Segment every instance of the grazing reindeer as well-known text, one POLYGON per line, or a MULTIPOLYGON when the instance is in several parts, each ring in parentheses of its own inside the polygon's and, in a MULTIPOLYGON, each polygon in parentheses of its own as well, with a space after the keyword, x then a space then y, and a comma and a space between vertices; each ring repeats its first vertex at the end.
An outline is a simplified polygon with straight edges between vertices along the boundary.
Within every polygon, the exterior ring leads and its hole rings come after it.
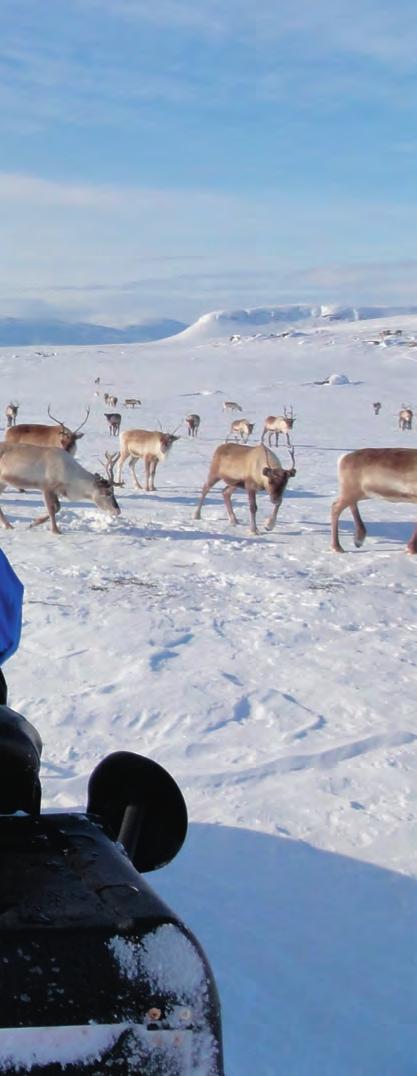
POLYGON ((187 426, 188 436, 194 437, 197 436, 200 424, 200 415, 193 413, 185 417, 185 422, 187 426))
MULTIPOLYGON (((120 509, 114 497, 112 484, 105 478, 97 474, 92 474, 80 466, 69 453, 59 448, 46 448, 27 444, 21 445, 9 445, 4 443, 0 445, 0 493, 8 486, 16 487, 22 490, 35 489, 42 491, 47 513, 33 521, 32 526, 38 525, 50 518, 52 533, 60 533, 56 523, 56 515, 60 508, 60 495, 74 500, 80 499, 93 501, 98 508, 115 516, 120 514, 120 509)), ((7 528, 12 527, 0 507, 0 523, 7 528)))
POLYGON ((268 416, 265 420, 261 441, 264 442, 265 433, 268 433, 268 443, 271 444, 273 433, 275 433, 275 446, 278 446, 280 433, 285 434, 286 436, 288 447, 290 444, 290 440, 289 433, 292 429, 295 421, 295 417, 293 414, 293 407, 288 415, 285 406, 284 408, 284 416, 268 416))
MULTIPOLYGON (((353 451, 341 457, 338 462, 339 487, 339 496, 332 506, 331 514, 332 536, 332 547, 335 552, 344 552, 338 537, 338 520, 345 508, 350 507, 355 524, 354 539, 355 546, 360 547, 364 542, 366 535, 366 529, 357 506, 360 500, 375 498, 398 502, 417 502, 417 449, 371 448, 353 451)), ((417 554, 417 526, 408 542, 407 551, 412 554, 417 554)))
POLYGON ((226 411, 237 411, 241 412, 242 411, 242 407, 237 403, 233 401, 224 401, 223 404, 223 410, 226 411))
POLYGON ((412 408, 402 407, 399 412, 398 418, 399 428, 402 430, 412 430, 412 425, 413 413, 412 408))
POLYGON ((77 442, 84 434, 79 432, 88 419, 90 408, 86 408, 86 417, 77 429, 73 431, 64 425, 61 421, 53 418, 48 404, 48 415, 59 425, 55 426, 36 424, 19 424, 7 430, 5 436, 5 442, 16 445, 27 444, 50 448, 60 448, 73 455, 75 454, 77 442))
POLYGON ((284 470, 278 458, 268 449, 261 445, 253 447, 227 443, 220 445, 214 452, 208 476, 202 490, 201 496, 194 514, 195 519, 201 519, 201 507, 208 492, 220 479, 226 483, 223 495, 227 512, 231 523, 238 524, 231 503, 231 497, 236 488, 244 488, 248 494, 251 533, 257 534, 256 517, 257 508, 256 493, 262 490, 268 492, 274 508, 265 526, 265 530, 272 530, 275 524, 278 511, 289 478, 296 474, 294 463, 294 449, 290 450, 293 467, 288 470, 284 470))
POLYGON ((372 404, 374 412, 375 415, 379 415, 380 410, 382 405, 381 402, 377 401, 372 404))
POLYGON ((141 405, 141 400, 137 398, 126 398, 124 401, 124 406, 127 407, 135 408, 136 406, 141 405))
POLYGON ((129 429, 120 434, 120 454, 118 470, 118 483, 121 483, 122 470, 124 463, 128 459, 128 465, 131 469, 136 489, 143 489, 137 479, 135 468, 138 460, 143 457, 145 470, 145 491, 155 491, 154 479, 158 462, 163 462, 175 441, 180 438, 175 433, 171 434, 155 431, 151 431, 140 429, 129 429))
POLYGON ((107 420, 110 435, 116 436, 119 434, 122 417, 120 413, 114 412, 109 413, 105 413, 105 417, 107 420))
POLYGON ((254 423, 250 423, 247 419, 237 419, 232 422, 230 430, 230 435, 234 435, 236 440, 240 439, 246 443, 254 428, 254 423))
POLYGON ((7 425, 7 428, 11 428, 11 427, 16 425, 16 420, 18 412, 19 406, 17 403, 10 402, 5 409, 5 413, 7 425))

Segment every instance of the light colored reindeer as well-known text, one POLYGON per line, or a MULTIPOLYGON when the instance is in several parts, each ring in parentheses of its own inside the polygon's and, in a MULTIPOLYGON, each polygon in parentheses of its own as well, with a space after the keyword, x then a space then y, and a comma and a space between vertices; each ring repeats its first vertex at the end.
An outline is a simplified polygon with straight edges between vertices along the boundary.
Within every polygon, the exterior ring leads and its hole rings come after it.
POLYGON ((109 393, 105 392, 103 395, 105 405, 108 406, 112 407, 116 407, 118 402, 118 397, 109 393))
POLYGON ((285 406, 283 416, 275 416, 271 415, 266 418, 264 423, 264 427, 261 439, 263 444, 266 433, 268 433, 268 443, 271 444, 273 435, 275 432, 275 446, 278 446, 280 433, 285 434, 288 447, 290 444, 290 439, 289 434, 293 427, 295 420, 292 406, 290 414, 288 414, 285 406))
POLYGON ((16 420, 18 412, 19 406, 17 403, 10 402, 5 409, 5 414, 6 418, 7 428, 10 428, 16 425, 16 420))
MULTIPOLYGON (((56 534, 60 533, 56 523, 56 515, 60 508, 59 497, 64 496, 71 500, 89 500, 94 502, 98 508, 114 516, 120 515, 120 509, 114 497, 112 484, 102 476, 90 473, 79 465, 69 453, 59 448, 46 448, 27 444, 13 445, 2 443, 0 447, 0 494, 9 485, 21 490, 34 489, 42 491, 47 513, 33 521, 32 526, 38 525, 50 518, 52 532, 56 534)), ((0 523, 9 530, 12 526, 0 507, 0 523)))
POLYGON ((288 480, 296 473, 294 462, 294 449, 291 449, 292 469, 285 470, 273 452, 261 445, 251 447, 238 444, 225 443, 218 446, 214 453, 207 478, 194 514, 194 519, 200 519, 202 505, 208 492, 218 481, 223 480, 226 484, 223 495, 230 522, 234 525, 238 522, 231 505, 231 496, 236 489, 244 487, 248 495, 251 533, 257 534, 256 517, 257 509, 256 494, 263 490, 267 492, 274 506, 272 512, 265 525, 265 530, 272 530, 275 524, 278 512, 288 480))
POLYGON ((200 416, 195 413, 191 413, 185 417, 185 422, 187 427, 188 435, 189 436, 193 437, 197 436, 200 424, 200 416))
POLYGON ((137 406, 141 405, 141 400, 138 398, 125 398, 124 402, 124 406, 127 407, 134 408, 137 406))
MULTIPOLYGON (((346 508, 350 508, 354 521, 354 544, 359 548, 366 538, 366 529, 358 509, 358 502, 365 499, 376 498, 396 502, 417 503, 417 449, 377 448, 357 450, 343 455, 338 461, 339 495, 331 509, 332 549, 336 552, 344 552, 339 540, 338 523, 341 514, 346 508)), ((417 554, 417 526, 408 542, 407 551, 412 554, 417 554)))
POLYGON ((79 432, 88 419, 90 408, 86 408, 86 417, 77 429, 73 431, 52 415, 48 404, 48 415, 58 425, 54 426, 43 424, 18 424, 6 430, 5 437, 5 443, 15 445, 28 444, 50 448, 61 448, 72 455, 76 453, 77 441, 85 435, 79 432))
POLYGON ((398 420, 399 428, 402 430, 411 430, 412 428, 413 412, 411 408, 405 407, 404 406, 399 410, 398 420))
POLYGON ((158 462, 163 462, 175 441, 180 438, 174 434, 170 434, 159 431, 152 431, 141 429, 130 429, 122 432, 120 436, 120 453, 118 471, 118 483, 121 483, 123 465, 128 459, 128 465, 131 469, 134 482, 137 489, 143 489, 137 479, 135 467, 139 459, 144 459, 145 475, 145 491, 155 491, 155 474, 158 462))
POLYGON ((235 436, 236 441, 240 439, 246 443, 249 437, 252 434, 255 424, 250 422, 246 419, 237 419, 232 422, 229 434, 235 436))
POLYGON ((226 411, 237 411, 242 412, 242 407, 237 403, 233 401, 224 401, 223 404, 223 410, 226 411))

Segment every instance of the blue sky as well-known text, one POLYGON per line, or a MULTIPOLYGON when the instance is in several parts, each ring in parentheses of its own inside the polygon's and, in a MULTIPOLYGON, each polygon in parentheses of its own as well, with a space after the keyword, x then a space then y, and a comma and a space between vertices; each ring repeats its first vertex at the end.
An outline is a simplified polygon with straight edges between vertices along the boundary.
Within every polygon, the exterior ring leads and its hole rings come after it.
POLYGON ((0 315, 56 314, 121 324, 150 316, 172 316, 188 321, 211 309, 295 301, 416 303, 417 165, 417 8, 413 0, 301 0, 199 0, 2 0, 0 11, 0 139, 0 230, 3 256, 0 277, 0 315))

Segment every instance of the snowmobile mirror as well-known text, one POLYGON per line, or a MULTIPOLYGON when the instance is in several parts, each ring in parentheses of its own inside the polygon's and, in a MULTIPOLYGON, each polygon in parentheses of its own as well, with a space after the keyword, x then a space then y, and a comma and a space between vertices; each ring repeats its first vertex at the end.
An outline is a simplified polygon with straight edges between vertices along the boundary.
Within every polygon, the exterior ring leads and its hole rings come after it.
POLYGON ((182 847, 187 831, 187 811, 184 799, 176 782, 164 768, 152 760, 135 753, 121 751, 110 754, 97 765, 89 780, 87 814, 96 816, 123 845, 131 861, 139 872, 156 870, 171 861, 182 847))

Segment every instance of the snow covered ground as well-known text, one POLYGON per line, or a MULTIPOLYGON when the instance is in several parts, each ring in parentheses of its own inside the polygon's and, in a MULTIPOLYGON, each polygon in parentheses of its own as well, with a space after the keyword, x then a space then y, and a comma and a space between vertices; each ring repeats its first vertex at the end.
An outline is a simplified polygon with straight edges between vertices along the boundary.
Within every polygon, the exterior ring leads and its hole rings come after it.
MULTIPOLYGON (((148 754, 173 773, 186 798, 191 823, 186 844, 175 862, 148 880, 199 936, 213 967, 222 1000, 226 1076, 409 1076, 417 1071, 417 861, 417 561, 403 552, 416 514, 413 507, 368 501, 363 512, 370 534, 361 551, 353 548, 351 518, 342 517, 343 557, 329 552, 329 510, 336 491, 336 461, 343 451, 365 446, 416 446, 415 432, 399 432, 396 417, 401 404, 416 406, 417 315, 299 326, 287 336, 269 336, 271 326, 233 340, 211 332, 206 318, 180 336, 154 344, 79 348, 0 350, 3 407, 11 398, 20 400, 19 421, 47 421, 47 405, 69 425, 79 425, 89 403, 92 409, 77 456, 92 471, 117 443, 107 435, 103 391, 143 400, 135 413, 122 408, 123 426, 174 429, 190 410, 201 415, 200 434, 194 441, 183 435, 157 473, 157 493, 135 492, 128 467, 118 499, 123 513, 115 522, 90 505, 63 502, 60 538, 46 528, 26 530, 40 503, 39 494, 8 491, 1 500, 16 529, 2 532, 2 546, 25 585, 24 629, 20 649, 6 668, 11 705, 39 727, 44 743, 43 806, 58 809, 85 805, 88 775, 104 754, 122 748, 148 754), (274 532, 250 537, 246 497, 236 495, 240 527, 228 524, 219 485, 208 497, 200 523, 192 515, 215 446, 226 437, 231 418, 221 408, 226 398, 237 400, 255 427, 252 443, 260 438, 264 416, 294 406, 297 476, 290 482, 274 532), (316 385, 334 373, 346 374, 348 384, 316 385), (378 418, 371 407, 376 399, 383 404, 378 418), (381 337, 384 327, 403 333, 381 337)), ((260 522, 268 514, 265 495, 258 496, 260 522)), ((285 467, 288 457, 283 444, 278 453, 285 467)))

